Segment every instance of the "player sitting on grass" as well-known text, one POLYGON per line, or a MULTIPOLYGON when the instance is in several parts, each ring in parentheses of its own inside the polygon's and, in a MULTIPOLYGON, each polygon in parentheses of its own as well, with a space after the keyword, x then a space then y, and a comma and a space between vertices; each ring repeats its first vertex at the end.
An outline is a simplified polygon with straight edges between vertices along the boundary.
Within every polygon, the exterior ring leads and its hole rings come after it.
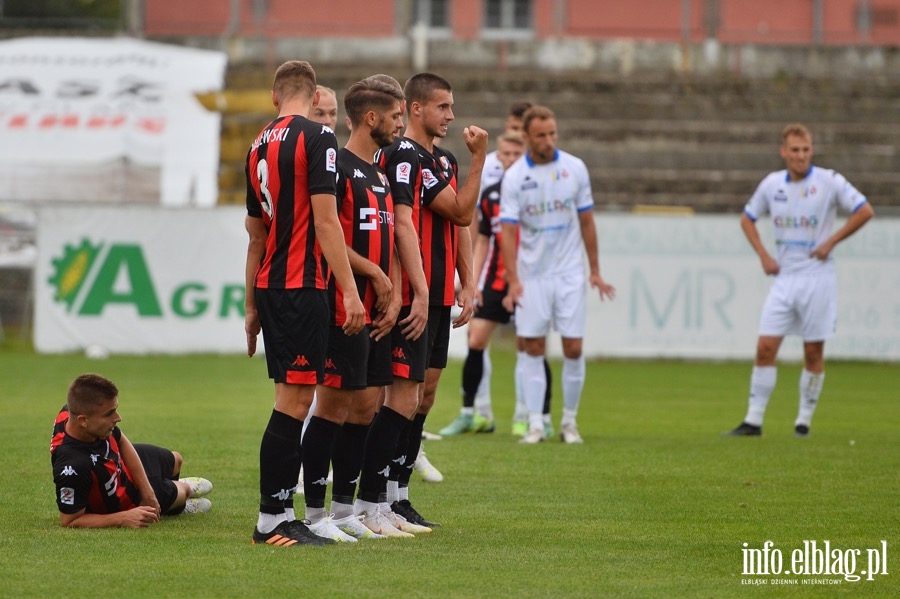
POLYGON ((97 374, 84 374, 75 379, 68 390, 67 403, 57 415, 50 446, 57 501, 61 524, 67 527, 100 528, 117 526, 142 528, 159 521, 159 516, 210 511, 211 502, 202 496, 212 491, 211 481, 195 477, 178 480, 183 459, 181 455, 160 447, 144 444, 133 445, 117 426, 121 419, 118 413, 118 389, 114 383, 97 374))

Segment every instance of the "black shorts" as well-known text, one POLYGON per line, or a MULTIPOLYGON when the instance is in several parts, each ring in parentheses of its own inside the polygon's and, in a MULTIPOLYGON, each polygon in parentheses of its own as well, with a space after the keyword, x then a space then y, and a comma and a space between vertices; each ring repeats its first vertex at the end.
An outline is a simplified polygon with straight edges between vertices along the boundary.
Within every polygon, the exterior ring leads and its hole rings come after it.
MULTIPOLYGON (((162 513, 168 513, 178 494, 178 489, 174 482, 173 473, 175 462, 174 454, 169 450, 155 445, 134 443, 134 447, 139 457, 151 487, 155 494, 162 513)), ((178 514, 183 508, 174 512, 178 514)))
MULTIPOLYGON (((389 336, 392 365, 392 376, 421 382, 425 381, 426 359, 426 350, 428 339, 428 331, 426 325, 426 331, 415 341, 408 339, 403 336, 399 322, 409 316, 410 306, 402 307, 398 316, 398 324, 393 327, 389 336)), ((387 336, 382 341, 388 340, 387 336)))
POLYGON ((428 313, 428 323, 426 333, 428 337, 426 360, 428 367, 441 369, 446 368, 448 357, 450 330, 452 325, 451 306, 430 306, 428 313))
POLYGON ((390 385, 393 380, 391 365, 391 347, 388 339, 384 338, 380 341, 375 341, 370 337, 371 327, 367 324, 362 331, 352 336, 347 336, 339 326, 332 326, 329 335, 329 351, 325 361, 324 385, 338 389, 355 390, 390 385))
POLYGON ((255 295, 265 346, 265 352, 269 377, 278 383, 321 385, 324 378, 324 363, 327 350, 330 318, 327 291, 315 289, 264 289, 256 288, 255 295))
POLYGON ((503 324, 506 324, 510 322, 512 315, 502 304, 502 301, 506 295, 506 291, 499 291, 489 288, 482 290, 483 303, 477 306, 473 317, 503 324))

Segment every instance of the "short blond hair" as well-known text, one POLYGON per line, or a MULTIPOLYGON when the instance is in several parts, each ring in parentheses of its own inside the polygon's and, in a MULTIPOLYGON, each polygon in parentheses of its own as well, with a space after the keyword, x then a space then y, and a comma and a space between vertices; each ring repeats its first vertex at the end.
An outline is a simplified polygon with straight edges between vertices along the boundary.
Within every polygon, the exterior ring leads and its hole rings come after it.
POLYGON ((273 84, 273 93, 282 101, 298 96, 308 99, 313 97, 317 88, 315 71, 308 61, 292 60, 282 64, 276 71, 273 84))
POLYGON ((787 141, 788 137, 794 136, 807 138, 811 143, 812 137, 811 133, 807 127, 800 123, 792 123, 787 125, 783 128, 781 137, 783 146, 787 141))

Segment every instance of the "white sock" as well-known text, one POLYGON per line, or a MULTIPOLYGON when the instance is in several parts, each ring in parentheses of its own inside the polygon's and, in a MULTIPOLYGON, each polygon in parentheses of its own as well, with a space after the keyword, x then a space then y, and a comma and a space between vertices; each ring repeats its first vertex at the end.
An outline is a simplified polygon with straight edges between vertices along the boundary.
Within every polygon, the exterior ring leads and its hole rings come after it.
POLYGON ((295 512, 293 507, 289 507, 291 508, 285 508, 285 515, 288 522, 291 522, 296 519, 295 516, 295 512))
POLYGON ((407 500, 408 502, 409 498, 409 488, 410 487, 407 486, 403 487, 399 487, 398 489, 399 501, 407 500))
POLYGON ((360 499, 356 499, 353 506, 353 513, 357 516, 374 514, 377 510, 378 504, 365 501, 360 499))
POLYGON ((267 514, 260 512, 258 518, 257 528, 260 532, 265 534, 270 532, 276 528, 281 522, 287 521, 286 515, 284 513, 278 514, 267 514))
POLYGON ((577 412, 569 409, 568 408, 564 408, 561 422, 561 426, 565 426, 569 424, 574 425, 576 424, 576 420, 577 412))
POLYGON ((524 352, 519 355, 517 362, 521 363, 522 371, 523 395, 528 412, 531 416, 535 413, 541 414, 543 410, 544 400, 547 384, 546 375, 543 364, 544 359, 543 356, 531 356, 524 352))
POLYGON ((324 507, 318 508, 314 508, 307 506, 305 512, 306 518, 311 524, 315 524, 319 522, 325 518, 327 514, 324 507))
POLYGON ((399 490, 399 485, 398 481, 388 480, 387 483, 387 504, 389 505, 396 501, 400 501, 399 490))
POLYGON ((583 355, 575 359, 564 358, 562 372, 563 401, 564 408, 576 414, 578 410, 585 382, 585 359, 583 355))
POLYGON ((475 407, 462 407, 461 410, 461 414, 464 415, 473 416, 475 411, 475 407))
POLYGON ((354 514, 354 506, 350 504, 343 503, 332 500, 331 506, 331 511, 333 515, 334 519, 341 519, 354 514))
POLYGON ((766 408, 771 395, 775 387, 777 379, 777 366, 754 366, 751 376, 750 395, 748 403, 748 410, 744 422, 756 426, 762 426, 766 408))
POLYGON ((526 352, 521 351, 517 353, 517 358, 514 372, 516 404, 514 416, 514 420, 520 421, 524 421, 528 419, 528 410, 524 395, 524 385, 523 378, 524 374, 523 365, 523 357, 527 356, 526 352))
POLYGON ((490 385, 492 370, 492 366, 488 350, 486 348, 483 353, 483 374, 477 390, 474 404, 477 409, 478 413, 493 421, 493 415, 491 405, 491 400, 490 385))
POLYGON ((825 376, 824 372, 816 374, 809 371, 804 368, 801 374, 799 388, 799 407, 798 414, 795 425, 801 425, 810 426, 813 415, 817 406, 818 401, 823 385, 825 376))

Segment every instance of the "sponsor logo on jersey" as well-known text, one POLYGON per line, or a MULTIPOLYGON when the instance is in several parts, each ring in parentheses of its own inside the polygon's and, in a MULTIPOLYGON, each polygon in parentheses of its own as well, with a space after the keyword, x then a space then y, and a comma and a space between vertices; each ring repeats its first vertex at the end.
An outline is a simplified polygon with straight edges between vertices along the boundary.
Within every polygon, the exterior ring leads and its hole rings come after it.
POLYGON ((529 177, 526 177, 521 186, 521 190, 525 191, 529 189, 534 189, 538 187, 537 181, 533 180, 529 177))
POLYGON ((787 202, 788 200, 787 196, 784 192, 784 191, 780 189, 774 194, 773 198, 773 202, 787 202))
POLYGON ((409 184, 410 182, 411 164, 407 162, 404 162, 397 165, 396 170, 396 179, 398 183, 402 183, 409 184))
POLYGON ((353 176, 353 178, 366 178, 365 174, 361 171, 358 169, 354 169, 353 176))
POLYGON ((334 148, 328 148, 326 152, 326 170, 330 172, 336 172, 336 163, 337 153, 334 148))
POLYGON ((430 169, 422 169, 423 180, 423 184, 426 189, 430 189, 436 185, 439 181, 436 176, 432 173, 430 169))
POLYGON ((385 187, 373 185, 372 184, 371 188, 373 192, 378 193, 385 193, 386 190, 385 187))
POLYGON ((773 223, 776 228, 785 229, 816 229, 818 224, 818 219, 816 215, 810 215, 809 217, 805 216, 777 216, 773 218, 773 223))
POLYGON ((66 487, 62 487, 59 492, 60 494, 60 503, 68 505, 74 505, 75 497, 75 493, 73 488, 66 487))

